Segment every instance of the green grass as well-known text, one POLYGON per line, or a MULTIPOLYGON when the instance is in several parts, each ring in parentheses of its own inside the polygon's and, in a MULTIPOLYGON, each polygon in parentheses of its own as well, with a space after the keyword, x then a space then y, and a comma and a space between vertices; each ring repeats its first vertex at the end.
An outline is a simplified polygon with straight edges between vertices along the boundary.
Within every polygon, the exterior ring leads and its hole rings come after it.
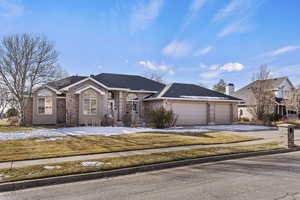
POLYGON ((172 161, 196 158, 219 155, 238 153, 245 152, 252 152, 265 150, 278 149, 283 148, 277 143, 273 142, 271 143, 259 144, 255 145, 239 146, 217 147, 189 150, 174 151, 168 152, 147 154, 127 156, 108 158, 98 159, 89 161, 99 161, 105 163, 104 165, 96 167, 84 167, 79 164, 83 161, 67 162, 51 164, 51 166, 61 166, 63 167, 60 169, 49 170, 42 168, 46 165, 40 165, 9 169, 4 169, 0 170, 0 174, 6 176, 1 182, 24 180, 66 175, 82 173, 101 171, 144 165, 172 161))
POLYGON ((5 161, 57 157, 66 156, 99 153, 116 152, 121 151, 147 149, 169 147, 188 145, 207 144, 219 144, 249 141, 259 139, 252 137, 235 135, 235 134, 219 132, 211 132, 209 133, 198 133, 193 136, 176 134, 143 133, 128 134, 109 136, 92 136, 70 137, 61 140, 42 142, 38 142, 37 138, 33 138, 4 141, 0 141, 0 161, 5 161))

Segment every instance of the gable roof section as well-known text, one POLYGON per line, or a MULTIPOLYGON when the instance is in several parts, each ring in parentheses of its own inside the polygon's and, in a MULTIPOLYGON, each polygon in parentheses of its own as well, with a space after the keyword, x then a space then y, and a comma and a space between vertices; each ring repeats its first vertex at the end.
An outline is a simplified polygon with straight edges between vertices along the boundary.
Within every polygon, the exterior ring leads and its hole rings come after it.
POLYGON ((240 99, 217 92, 194 84, 174 83, 170 85, 167 85, 165 89, 161 90, 160 94, 150 97, 151 98, 166 98, 193 99, 195 100, 200 99, 205 100, 224 100, 237 101, 241 101, 241 99, 240 99))
POLYGON ((121 88, 133 90, 137 90, 156 91, 160 91, 165 85, 161 83, 151 80, 141 76, 136 75, 118 74, 106 73, 102 73, 91 77, 93 78, 99 82, 103 83, 105 85, 110 88, 121 88))
POLYGON ((282 83, 286 80, 290 83, 292 87, 294 87, 293 85, 288 78, 289 77, 281 77, 277 78, 264 80, 258 80, 254 81, 240 89, 233 93, 233 96, 240 98, 245 98, 246 95, 250 95, 251 94, 248 94, 252 92, 251 88, 253 87, 261 81, 263 81, 265 85, 267 85, 271 87, 270 89, 278 89, 282 83))
POLYGON ((63 88, 67 87, 80 81, 88 77, 84 76, 71 76, 60 80, 54 81, 47 83, 47 85, 52 86, 50 87, 57 89, 55 90, 59 90, 63 88))

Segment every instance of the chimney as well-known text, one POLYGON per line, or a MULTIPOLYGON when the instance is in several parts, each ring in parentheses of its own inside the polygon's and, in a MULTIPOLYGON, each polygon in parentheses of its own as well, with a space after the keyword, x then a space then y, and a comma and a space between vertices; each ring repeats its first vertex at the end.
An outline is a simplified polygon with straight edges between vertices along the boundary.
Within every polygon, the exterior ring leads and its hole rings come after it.
POLYGON ((235 87, 233 83, 229 83, 226 87, 226 91, 225 94, 228 95, 232 95, 235 91, 235 87))

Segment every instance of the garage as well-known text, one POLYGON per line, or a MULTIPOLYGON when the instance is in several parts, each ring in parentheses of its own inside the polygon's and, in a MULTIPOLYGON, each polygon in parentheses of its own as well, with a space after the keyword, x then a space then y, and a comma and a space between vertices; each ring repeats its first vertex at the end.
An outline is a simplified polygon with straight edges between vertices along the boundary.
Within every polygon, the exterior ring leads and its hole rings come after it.
POLYGON ((179 102, 177 103, 172 103, 172 107, 173 111, 178 117, 177 121, 177 125, 196 125, 207 124, 207 105, 204 103, 194 103, 188 102, 190 103, 183 103, 179 102))
POLYGON ((173 111, 178 117, 176 125, 194 125, 221 124, 219 125, 227 124, 231 124, 238 119, 237 114, 237 105, 243 100, 230 96, 196 85, 192 84, 178 83, 174 83, 165 86, 158 95, 146 100, 146 101, 154 103, 158 101, 162 102, 160 105, 164 106, 168 110, 172 109, 173 111))
POLYGON ((215 123, 218 124, 231 124, 231 105, 229 104, 216 104, 215 107, 215 123))

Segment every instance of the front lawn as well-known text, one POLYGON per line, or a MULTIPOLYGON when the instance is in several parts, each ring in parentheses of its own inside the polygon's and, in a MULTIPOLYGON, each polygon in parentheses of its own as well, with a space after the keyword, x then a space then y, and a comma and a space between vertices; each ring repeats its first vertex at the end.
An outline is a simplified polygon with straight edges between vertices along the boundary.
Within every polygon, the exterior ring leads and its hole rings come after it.
POLYGON ((51 166, 55 166, 60 168, 52 169, 44 169, 45 165, 38 165, 19 168, 8 169, 4 169, 0 170, 0 172, 2 179, 0 182, 14 181, 21 180, 41 178, 66 175, 83 173, 116 169, 120 168, 131 167, 149 164, 160 163, 164 162, 188 159, 196 158, 219 155, 238 153, 245 152, 251 152, 267 150, 278 149, 283 148, 278 145, 278 143, 269 143, 253 145, 241 146, 215 147, 199 149, 189 150, 174 151, 168 152, 147 154, 127 156, 108 158, 99 159, 90 161, 97 162, 101 162, 102 165, 98 166, 83 166, 80 164, 84 161, 68 162, 51 164, 51 166))
POLYGON ((60 140, 50 141, 41 141, 42 138, 33 138, 13 140, 0 141, 0 161, 7 161, 55 157, 77 155, 85 154, 102 153, 122 151, 145 149, 190 145, 205 144, 219 144, 249 141, 259 139, 252 137, 235 135, 235 134, 219 132, 210 132, 208 133, 193 133, 193 137, 187 134, 183 135, 179 134, 141 133, 116 135, 110 136, 70 136, 60 140))
POLYGON ((8 121, 6 120, 0 120, 0 135, 2 131, 3 132, 4 132, 8 133, 6 132, 12 133, 14 132, 29 131, 37 129, 41 129, 41 127, 28 127, 20 126, 10 125, 8 121))

